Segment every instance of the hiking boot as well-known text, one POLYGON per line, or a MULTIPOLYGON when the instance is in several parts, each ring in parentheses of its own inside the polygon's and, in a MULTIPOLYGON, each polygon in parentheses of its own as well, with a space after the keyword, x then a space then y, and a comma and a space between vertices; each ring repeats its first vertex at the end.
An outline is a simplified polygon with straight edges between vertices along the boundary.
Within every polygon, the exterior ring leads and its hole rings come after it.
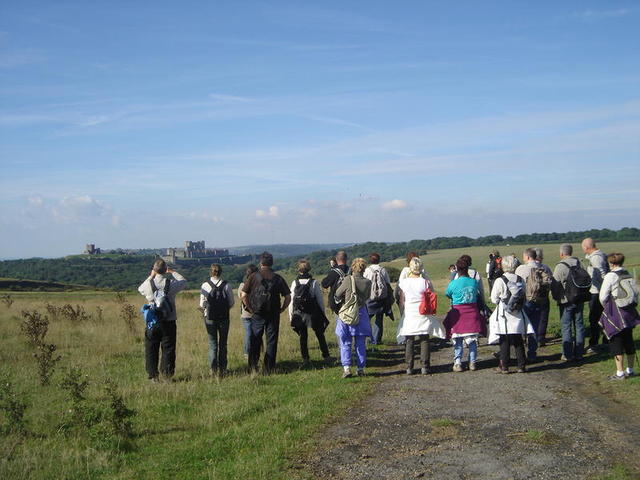
POLYGON ((461 364, 459 363, 455 363, 453 367, 453 372, 463 372, 463 368, 461 364))
POLYGON ((611 381, 619 381, 627 379, 625 375, 619 376, 616 374, 606 377, 611 381))
POLYGON ((421 370, 421 374, 423 375, 427 375, 431 374, 431 369, 428 367, 422 367, 421 370))
POLYGON ((350 371, 348 370, 344 370, 342 374, 342 378, 344 379, 346 378, 350 378, 352 375, 350 371))
POLYGON ((524 368, 518 368, 516 372, 517 373, 526 373, 526 368, 522 367, 524 368))
POLYGON ((598 351, 596 347, 589 346, 586 350, 585 353, 590 354, 594 354, 598 353, 598 351))
POLYGON ((469 365, 469 370, 472 371, 476 371, 477 369, 476 363, 474 362, 470 362, 469 365))
POLYGON ((363 369, 358 369, 357 372, 357 376, 360 377, 364 377, 365 375, 365 373, 363 369))
POLYGON ((409 375, 413 375, 414 371, 413 373, 413 369, 409 368, 406 370, 406 374, 409 375))
POLYGON ((509 370, 508 369, 504 369, 500 367, 496 367, 494 370, 495 373, 502 374, 509 374, 509 370))
POLYGON ((636 374, 633 370, 632 372, 626 372, 623 374, 627 377, 631 377, 636 376, 636 374))
POLYGON ((570 362, 574 359, 566 357, 564 354, 561 357, 561 361, 566 362, 570 362))

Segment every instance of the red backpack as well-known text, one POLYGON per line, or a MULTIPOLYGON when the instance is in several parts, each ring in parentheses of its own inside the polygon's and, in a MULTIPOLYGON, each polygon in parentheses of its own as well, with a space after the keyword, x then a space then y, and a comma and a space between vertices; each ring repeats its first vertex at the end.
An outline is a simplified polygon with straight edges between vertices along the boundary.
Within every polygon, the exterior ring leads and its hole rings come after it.
POLYGON ((424 292, 422 298, 421 302, 419 306, 419 313, 422 315, 435 315, 437 310, 437 295, 431 290, 427 288, 424 292))

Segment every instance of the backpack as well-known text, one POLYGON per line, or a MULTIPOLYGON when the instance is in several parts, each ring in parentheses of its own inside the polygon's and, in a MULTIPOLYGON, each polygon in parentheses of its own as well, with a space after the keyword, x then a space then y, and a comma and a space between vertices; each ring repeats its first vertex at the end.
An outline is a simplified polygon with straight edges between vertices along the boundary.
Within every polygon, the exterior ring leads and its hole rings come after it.
POLYGON ((158 289, 153 279, 150 280, 150 282, 153 294, 153 305, 158 321, 166 321, 174 310, 174 308, 169 298, 168 293, 169 292, 171 279, 167 278, 165 282, 165 286, 162 290, 158 289))
POLYGON ((379 301, 385 299, 387 296, 388 291, 387 289, 387 285, 383 277, 381 268, 373 270, 373 274, 371 290, 370 299, 372 301, 379 301))
POLYGON ((344 304, 340 308, 338 315, 342 322, 347 325, 354 326, 359 323, 359 308, 357 302, 357 297, 356 290, 355 279, 353 275, 350 276, 351 286, 351 293, 349 297, 350 298, 346 298, 344 304))
POLYGON ((590 290, 591 284, 591 278, 587 271, 583 268, 579 262, 576 265, 572 266, 565 262, 559 262, 569 268, 569 272, 564 290, 564 293, 568 303, 575 304, 590 301, 591 297, 590 290))
POLYGON ((227 281, 222 281, 217 287, 210 279, 206 282, 210 285, 211 289, 207 296, 207 320, 225 320, 229 318, 229 301, 226 292, 226 288, 227 281))
POLYGON ((330 305, 331 309, 337 314, 344 300, 335 296, 336 291, 343 281, 347 274, 338 267, 330 269, 335 272, 339 277, 330 288, 330 305))
POLYGON ((419 313, 422 315, 435 315, 437 310, 437 295, 431 290, 428 288, 424 291, 419 308, 419 313))
POLYGON ((318 305, 311 289, 315 280, 311 279, 305 284, 300 283, 298 278, 296 280, 293 295, 293 310, 296 312, 309 314, 314 312, 318 305))
POLYGON ((272 310, 272 290, 275 283, 275 273, 272 279, 269 280, 256 273, 259 276, 260 280, 250 291, 248 305, 252 313, 269 314, 272 310))
POLYGON ((533 267, 530 272, 530 273, 525 282, 525 294, 527 302, 537 302, 546 300, 550 291, 552 282, 552 278, 546 270, 540 267, 533 267))
POLYGON ((520 276, 516 276, 515 282, 510 280, 504 275, 500 277, 503 281, 507 290, 507 296, 503 301, 506 311, 511 314, 517 315, 521 310, 524 304, 526 295, 525 294, 525 285, 523 280, 520 276))
POLYGON ((612 295, 617 306, 621 308, 628 307, 628 306, 635 307, 637 306, 639 292, 634 277, 629 274, 626 270, 619 270, 614 272, 618 277, 618 281, 612 290, 612 295))

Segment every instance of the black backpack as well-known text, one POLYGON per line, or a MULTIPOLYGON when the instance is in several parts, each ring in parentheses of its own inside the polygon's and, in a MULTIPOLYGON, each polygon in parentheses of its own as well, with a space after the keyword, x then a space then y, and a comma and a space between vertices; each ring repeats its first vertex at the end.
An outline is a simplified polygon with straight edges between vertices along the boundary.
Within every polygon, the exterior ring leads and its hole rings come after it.
POLYGON ((559 262, 568 267, 569 271, 564 291, 564 294, 569 304, 576 304, 590 301, 591 297, 590 291, 591 283, 591 278, 587 271, 583 268, 579 262, 575 265, 571 266, 566 262, 559 262))
POLYGON ((229 301, 226 292, 226 286, 227 282, 223 281, 217 286, 210 280, 206 283, 208 283, 211 288, 210 292, 207 295, 207 305, 208 303, 207 316, 207 320, 225 320, 229 319, 229 301))
POLYGON ((163 289, 159 291, 153 279, 150 280, 150 284, 152 289, 154 310, 158 321, 166 321, 174 310, 174 308, 169 298, 168 293, 169 292, 171 279, 167 278, 163 289))
POLYGON ((252 313, 264 314, 268 314, 272 312, 272 298, 273 296, 272 291, 274 284, 275 286, 276 275, 274 274, 273 278, 269 280, 257 273, 254 275, 258 275, 259 281, 253 287, 250 292, 248 306, 252 313))
POLYGON ((293 300, 293 310, 296 312, 309 314, 313 313, 318 305, 311 289, 315 280, 311 279, 305 284, 300 283, 298 278, 295 281, 293 300))

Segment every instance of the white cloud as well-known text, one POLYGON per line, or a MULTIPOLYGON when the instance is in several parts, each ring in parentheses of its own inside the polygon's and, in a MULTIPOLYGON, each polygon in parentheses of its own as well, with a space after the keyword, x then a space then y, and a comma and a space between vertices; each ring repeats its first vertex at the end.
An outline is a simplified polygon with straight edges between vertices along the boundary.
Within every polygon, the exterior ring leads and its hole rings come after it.
POLYGON ((30 197, 27 199, 29 205, 33 207, 40 207, 43 205, 44 201, 43 197, 39 195, 35 195, 30 197))
POLYGON ((382 204, 382 209, 385 211, 392 211, 405 210, 409 207, 405 201, 399 199, 395 199, 390 201, 389 201, 382 204))
POLYGON ((275 206, 270 206, 268 210, 267 211, 261 210, 260 209, 256 210, 256 217, 261 218, 270 217, 275 218, 279 217, 279 207, 275 206))
POLYGON ((222 102, 231 103, 235 102, 240 103, 246 103, 254 101, 253 99, 246 97, 237 96, 221 94, 210 94, 209 97, 214 100, 222 102))
POLYGON ((608 10, 587 10, 576 14, 576 16, 584 20, 598 20, 610 18, 617 18, 626 16, 632 13, 632 9, 623 8, 618 9, 608 10))
POLYGON ((201 220, 213 223, 219 223, 224 221, 224 218, 207 212, 198 212, 192 211, 187 214, 187 217, 197 220, 201 220))

